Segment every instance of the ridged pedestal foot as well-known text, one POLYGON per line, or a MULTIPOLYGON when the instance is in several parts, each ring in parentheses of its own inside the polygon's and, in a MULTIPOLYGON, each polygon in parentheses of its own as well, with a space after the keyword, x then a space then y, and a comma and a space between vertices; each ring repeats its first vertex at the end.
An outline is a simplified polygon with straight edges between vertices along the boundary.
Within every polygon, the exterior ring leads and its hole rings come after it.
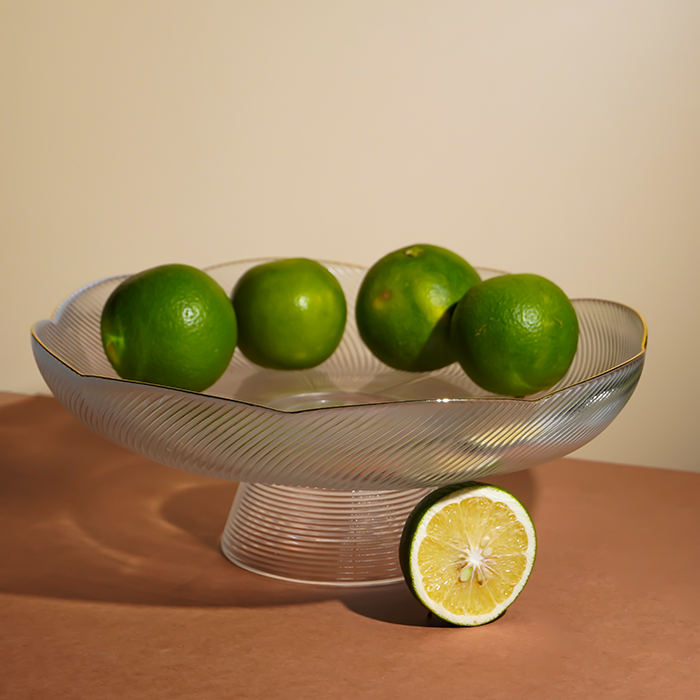
POLYGON ((222 552, 232 562, 243 568, 267 576, 303 583, 348 586, 392 583, 402 579, 398 558, 398 546, 405 521, 415 505, 431 489, 417 489, 401 491, 343 491, 240 483, 221 541, 222 552))

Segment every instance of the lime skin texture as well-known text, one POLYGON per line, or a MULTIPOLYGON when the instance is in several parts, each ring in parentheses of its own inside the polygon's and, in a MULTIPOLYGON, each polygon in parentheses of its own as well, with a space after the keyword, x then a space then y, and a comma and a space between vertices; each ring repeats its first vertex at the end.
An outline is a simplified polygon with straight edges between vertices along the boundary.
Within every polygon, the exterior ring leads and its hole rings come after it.
POLYGON ((480 281, 479 275, 468 262, 450 250, 429 244, 416 244, 392 252, 377 261, 367 272, 358 291, 355 311, 359 334, 366 345, 379 360, 397 370, 420 372, 433 371, 457 360, 450 342, 450 321, 455 305, 470 287, 480 281))
POLYGON ((521 397, 547 390, 562 379, 571 365, 577 349, 579 334, 579 324, 573 304, 558 286, 546 278, 532 274, 512 274, 491 278, 473 286, 457 305, 451 322, 451 340, 457 359, 468 376, 478 385, 489 392, 506 396, 521 397))
POLYGON ((152 268, 130 276, 115 288, 105 304, 101 316, 101 339, 108 359, 121 378, 193 391, 202 391, 212 385, 223 373, 231 360, 236 346, 237 328, 235 313, 226 292, 205 272, 189 265, 169 264, 152 268))
POLYGON ((341 285, 333 274, 319 262, 305 258, 288 258, 258 265, 245 272, 234 287, 232 298, 239 328, 238 347, 248 360, 262 367, 281 370, 301 370, 315 367, 330 357, 339 345, 344 332, 347 314, 346 300, 341 285))

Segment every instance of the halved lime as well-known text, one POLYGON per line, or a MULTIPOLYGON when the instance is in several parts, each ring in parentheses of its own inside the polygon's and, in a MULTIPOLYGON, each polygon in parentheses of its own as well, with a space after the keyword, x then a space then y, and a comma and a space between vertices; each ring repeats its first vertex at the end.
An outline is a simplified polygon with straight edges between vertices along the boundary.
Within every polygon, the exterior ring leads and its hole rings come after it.
POLYGON ((408 585, 415 597, 437 617, 459 626, 475 626, 487 623, 502 615, 524 588, 534 564, 536 549, 536 535, 532 521, 526 509, 512 494, 496 486, 473 482, 439 488, 420 501, 405 523, 399 550, 401 566, 408 585))

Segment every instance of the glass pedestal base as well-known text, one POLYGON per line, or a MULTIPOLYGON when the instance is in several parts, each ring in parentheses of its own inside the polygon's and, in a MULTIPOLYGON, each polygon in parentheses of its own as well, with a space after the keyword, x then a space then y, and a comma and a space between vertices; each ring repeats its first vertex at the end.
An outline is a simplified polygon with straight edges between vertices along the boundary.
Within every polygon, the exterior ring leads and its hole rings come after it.
POLYGON ((398 545, 406 519, 418 501, 432 490, 428 488, 397 491, 338 491, 321 489, 240 483, 221 541, 222 552, 231 561, 242 568, 271 577, 310 584, 346 586, 361 586, 394 583, 403 579, 398 558, 398 545))

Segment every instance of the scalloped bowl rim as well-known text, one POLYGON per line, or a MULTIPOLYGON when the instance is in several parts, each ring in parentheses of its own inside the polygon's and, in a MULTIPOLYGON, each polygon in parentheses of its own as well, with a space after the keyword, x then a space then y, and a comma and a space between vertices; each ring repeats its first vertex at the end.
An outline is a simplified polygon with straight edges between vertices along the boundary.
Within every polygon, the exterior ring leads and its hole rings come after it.
MULTIPOLYGON (((641 345, 638 353, 624 361, 586 378, 539 395, 533 398, 500 396, 499 395, 452 398, 426 398, 360 402, 344 405, 330 405, 287 410, 230 397, 207 393, 206 391, 199 392, 140 381, 81 372, 51 350, 38 336, 38 329, 45 324, 55 324, 54 320, 71 301, 93 287, 118 279, 122 280, 128 278, 132 274, 121 274, 98 279, 79 288, 70 294, 56 306, 49 319, 42 319, 31 326, 31 335, 34 341, 47 353, 73 373, 82 378, 103 380, 128 385, 152 387, 180 394, 199 396, 231 403, 250 406, 277 413, 288 414, 315 411, 324 411, 356 408, 363 406, 426 403, 449 403, 494 402, 535 403, 545 401, 574 387, 579 386, 634 362, 646 353, 648 337, 647 325, 642 315, 634 308, 619 302, 593 298, 571 298, 572 302, 593 302, 610 304, 629 311, 638 317, 643 329, 641 345)), ((231 265, 258 264, 282 258, 254 258, 220 263, 200 268, 206 272, 231 265)), ((366 266, 349 263, 319 259, 318 262, 327 265, 337 265, 363 271, 368 270, 366 266)), ((500 274, 511 274, 498 269, 478 266, 476 270, 500 274)), ((428 376, 431 372, 420 373, 416 371, 417 376, 423 374, 428 376)))

